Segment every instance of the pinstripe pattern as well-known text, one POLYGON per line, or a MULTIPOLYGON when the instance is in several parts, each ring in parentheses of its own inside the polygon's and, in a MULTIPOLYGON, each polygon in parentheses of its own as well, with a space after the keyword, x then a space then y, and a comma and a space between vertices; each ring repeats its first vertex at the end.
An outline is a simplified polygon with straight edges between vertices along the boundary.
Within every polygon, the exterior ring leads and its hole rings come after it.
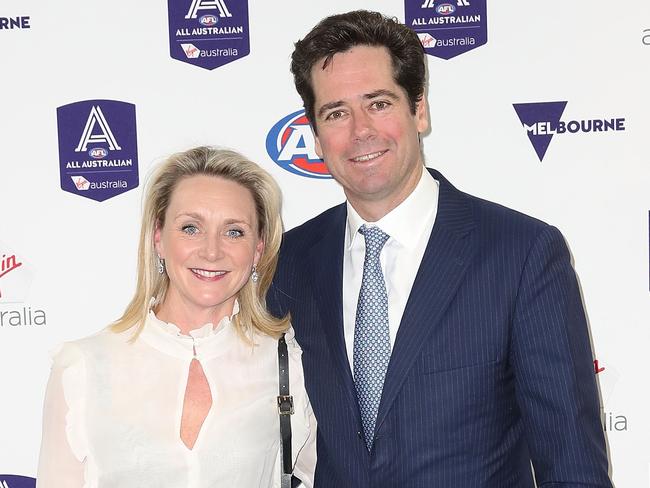
POLYGON ((345 205, 334 207, 285 235, 277 277, 267 300, 274 313, 291 312, 297 337, 302 347, 307 388, 319 423, 316 488, 458 487, 533 488, 532 459, 539 487, 610 487, 604 438, 600 422, 589 338, 577 283, 564 240, 558 230, 525 215, 459 192, 437 172, 431 171, 440 184, 438 215, 398 331, 384 385, 372 451, 368 453, 361 435, 361 424, 343 338, 341 290, 345 205))

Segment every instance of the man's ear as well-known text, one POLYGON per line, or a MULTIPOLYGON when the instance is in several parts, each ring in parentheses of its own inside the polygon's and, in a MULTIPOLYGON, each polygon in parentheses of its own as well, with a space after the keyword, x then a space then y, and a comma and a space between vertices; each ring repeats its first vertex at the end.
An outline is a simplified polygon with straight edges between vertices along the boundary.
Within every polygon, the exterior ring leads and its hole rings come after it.
POLYGON ((428 107, 426 98, 423 96, 416 104, 415 118, 416 120, 416 126, 418 133, 422 134, 424 132, 429 128, 428 107))
POLYGON ((315 143, 314 147, 315 151, 319 158, 323 159, 323 153, 319 138, 313 126, 310 126, 314 137, 314 141, 315 143))

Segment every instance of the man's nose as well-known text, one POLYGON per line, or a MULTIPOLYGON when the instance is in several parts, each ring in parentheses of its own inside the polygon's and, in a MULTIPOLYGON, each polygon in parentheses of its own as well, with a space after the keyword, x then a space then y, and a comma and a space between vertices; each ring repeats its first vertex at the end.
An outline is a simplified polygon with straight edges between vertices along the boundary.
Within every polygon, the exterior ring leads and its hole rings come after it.
POLYGON ((352 113, 352 127, 353 137, 358 140, 363 140, 375 135, 375 131, 373 121, 370 115, 364 110, 358 110, 352 113))

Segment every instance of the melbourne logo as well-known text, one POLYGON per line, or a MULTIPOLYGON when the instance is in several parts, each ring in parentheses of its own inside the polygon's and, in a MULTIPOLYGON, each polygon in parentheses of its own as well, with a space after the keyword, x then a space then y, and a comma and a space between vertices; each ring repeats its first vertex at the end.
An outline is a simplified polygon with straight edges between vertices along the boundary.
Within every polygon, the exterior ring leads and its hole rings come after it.
POLYGON ((60 174, 61 188, 65 191, 86 197, 98 201, 103 201, 137 187, 139 183, 135 105, 125 102, 109 100, 88 100, 65 105, 57 109, 60 174))
POLYGON ((324 179, 331 177, 322 159, 319 158, 315 151, 315 143, 314 136, 304 111, 301 110, 290 114, 283 118, 274 125, 269 132, 266 139, 266 146, 267 152, 273 161, 285 170, 295 174, 307 177, 324 179))
POLYGON ((0 474, 0 488, 35 488, 36 479, 28 477, 14 475, 4 474, 0 474))
POLYGON ((40 325, 46 325, 46 315, 44 311, 25 303, 29 293, 29 289, 33 280, 33 272, 20 254, 0 242, 0 328, 10 327, 40 325))
POLYGON ((170 55, 174 59, 211 70, 248 55, 250 51, 248 5, 247 0, 168 0, 168 20, 170 55))
POLYGON ((561 119, 568 101, 559 101, 557 102, 544 102, 522 103, 513 104, 515 110, 540 161, 542 161, 555 134, 568 134, 599 132, 613 132, 625 130, 625 118, 606 118, 562 121, 561 119))
POLYGON ((28 29, 31 28, 29 16, 19 16, 15 17, 0 17, 0 30, 28 29))
POLYGON ((416 32, 426 52, 433 56, 444 59, 450 59, 487 43, 487 11, 486 0, 455 0, 444 2, 440 2, 436 0, 405 0, 405 23, 416 32))

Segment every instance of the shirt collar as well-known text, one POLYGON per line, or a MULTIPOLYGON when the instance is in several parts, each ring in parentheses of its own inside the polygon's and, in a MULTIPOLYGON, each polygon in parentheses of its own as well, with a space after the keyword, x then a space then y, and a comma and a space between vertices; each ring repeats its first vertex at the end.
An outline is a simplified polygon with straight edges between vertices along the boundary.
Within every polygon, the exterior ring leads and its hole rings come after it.
POLYGON ((189 335, 182 334, 180 328, 174 324, 160 320, 151 309, 139 337, 153 347, 168 354, 185 359, 195 357, 199 358, 212 356, 219 352, 224 346, 223 336, 237 333, 231 325, 234 317, 239 311, 239 303, 235 301, 232 315, 223 317, 215 327, 213 323, 207 323, 200 327, 189 332, 189 335))
POLYGON ((425 167, 418 183, 406 199, 394 209, 376 222, 369 223, 362 218, 348 201, 347 206, 347 232, 348 240, 346 244, 348 250, 352 247, 357 237, 359 228, 364 224, 378 226, 393 239, 406 248, 411 249, 415 248, 422 233, 430 220, 435 218, 439 188, 439 184, 425 167))
POLYGON ((188 335, 182 334, 180 328, 171 322, 165 322, 157 318, 152 309, 149 313, 151 320, 159 326, 159 327, 173 335, 180 337, 190 337, 196 339, 203 339, 216 334, 231 323, 235 315, 237 315, 240 309, 238 300, 235 300, 233 307, 233 313, 229 316, 224 316, 215 326, 211 321, 198 328, 191 330, 188 335))

